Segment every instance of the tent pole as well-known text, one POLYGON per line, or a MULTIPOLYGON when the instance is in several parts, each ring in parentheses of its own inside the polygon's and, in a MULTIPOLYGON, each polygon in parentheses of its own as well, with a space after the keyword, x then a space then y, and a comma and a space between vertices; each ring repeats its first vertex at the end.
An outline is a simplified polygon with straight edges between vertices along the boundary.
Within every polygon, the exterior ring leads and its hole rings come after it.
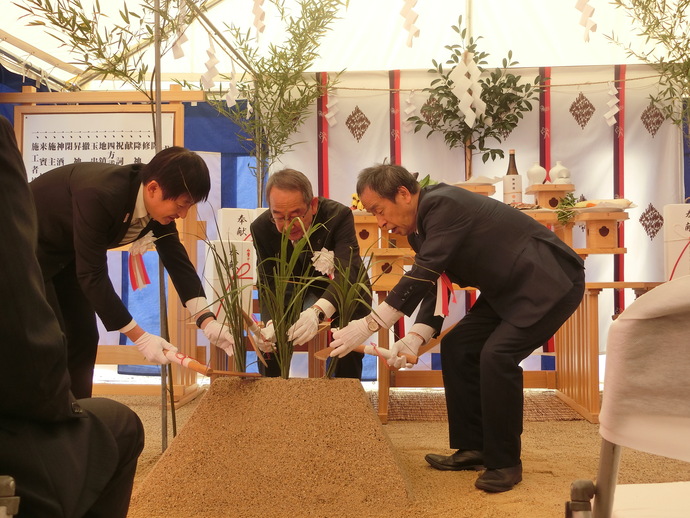
POLYGON ((468 42, 473 36, 473 26, 472 28, 473 22, 473 4, 472 0, 467 0, 465 12, 466 12, 465 17, 466 22, 465 25, 467 30, 466 35, 466 39, 465 44, 466 46, 468 42))

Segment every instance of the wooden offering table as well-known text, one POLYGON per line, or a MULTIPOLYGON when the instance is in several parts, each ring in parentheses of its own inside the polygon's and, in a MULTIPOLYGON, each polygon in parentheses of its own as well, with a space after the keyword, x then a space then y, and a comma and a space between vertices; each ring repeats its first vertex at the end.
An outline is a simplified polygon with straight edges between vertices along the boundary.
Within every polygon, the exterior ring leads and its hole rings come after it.
POLYGON ((536 210, 524 210, 523 212, 553 230, 559 238, 571 247, 573 247, 572 231, 575 224, 584 223, 586 230, 586 248, 574 248, 577 254, 584 257, 591 254, 624 254, 628 250, 618 246, 618 227, 619 223, 630 218, 624 210, 573 209, 576 215, 565 225, 558 221, 557 211, 546 209, 538 209, 536 210))
POLYGON ((563 198, 569 193, 574 192, 575 188, 574 184, 537 184, 529 186, 524 193, 534 195, 536 204, 543 208, 550 209, 555 209, 563 198))
POLYGON ((496 191, 495 186, 491 184, 475 183, 470 183, 467 182, 463 183, 453 184, 456 186, 465 189, 469 191, 487 196, 492 196, 496 191))

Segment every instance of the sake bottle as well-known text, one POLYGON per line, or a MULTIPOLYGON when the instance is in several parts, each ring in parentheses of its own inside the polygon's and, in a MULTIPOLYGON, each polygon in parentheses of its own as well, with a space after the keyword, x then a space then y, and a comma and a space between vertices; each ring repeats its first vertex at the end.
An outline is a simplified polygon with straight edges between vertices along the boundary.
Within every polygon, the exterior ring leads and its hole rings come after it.
POLYGON ((515 149, 509 149, 509 163, 507 172, 503 179, 503 199, 505 203, 522 203, 522 179, 517 170, 515 158, 515 149))

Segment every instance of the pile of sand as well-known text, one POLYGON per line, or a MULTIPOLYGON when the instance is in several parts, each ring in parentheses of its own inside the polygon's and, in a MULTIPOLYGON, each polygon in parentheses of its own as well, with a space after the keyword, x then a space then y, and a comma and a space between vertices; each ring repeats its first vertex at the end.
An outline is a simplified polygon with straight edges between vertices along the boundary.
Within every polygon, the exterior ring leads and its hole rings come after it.
POLYGON ((391 445, 359 381, 352 379, 285 379, 275 378, 244 379, 222 378, 215 381, 175 440, 136 489, 128 516, 134 518, 243 516, 332 516, 349 517, 376 516, 382 514, 401 515, 409 504, 407 486, 391 445))

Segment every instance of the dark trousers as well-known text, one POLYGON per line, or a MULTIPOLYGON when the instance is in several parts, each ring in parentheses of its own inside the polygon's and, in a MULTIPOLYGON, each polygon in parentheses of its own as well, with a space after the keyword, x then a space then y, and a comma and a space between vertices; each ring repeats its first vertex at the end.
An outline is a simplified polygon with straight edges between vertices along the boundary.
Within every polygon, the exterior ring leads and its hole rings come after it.
POLYGON ((581 301, 584 290, 584 273, 579 273, 573 287, 554 308, 549 311, 534 326, 518 328, 501 319, 484 299, 480 296, 467 314, 441 341, 441 361, 448 413, 450 447, 454 449, 483 451, 485 467, 494 469, 514 466, 520 463, 521 447, 521 435, 523 428, 523 374, 519 363, 551 337, 577 308, 581 301))
POLYGON ((144 430, 138 416, 126 406, 108 399, 96 398, 79 400, 80 406, 88 413, 88 417, 53 423, 14 419, 0 419, 0 465, 3 471, 14 476, 20 501, 18 517, 51 517, 126 518, 138 459, 144 445, 144 430))
POLYGON ((76 268, 74 263, 70 263, 50 279, 46 279, 46 296, 58 319, 61 328, 67 339, 68 355, 68 369, 71 379, 71 390, 76 398, 90 398, 92 394, 94 368, 96 360, 99 336, 95 312, 93 307, 81 290, 76 275, 76 268))
POLYGON ((79 400, 82 407, 97 417, 106 427, 115 440, 119 456, 116 469, 106 486, 95 501, 84 515, 85 518, 118 517, 126 518, 128 510, 138 458, 143 449, 145 443, 143 426, 137 414, 124 405, 102 398, 79 400))

